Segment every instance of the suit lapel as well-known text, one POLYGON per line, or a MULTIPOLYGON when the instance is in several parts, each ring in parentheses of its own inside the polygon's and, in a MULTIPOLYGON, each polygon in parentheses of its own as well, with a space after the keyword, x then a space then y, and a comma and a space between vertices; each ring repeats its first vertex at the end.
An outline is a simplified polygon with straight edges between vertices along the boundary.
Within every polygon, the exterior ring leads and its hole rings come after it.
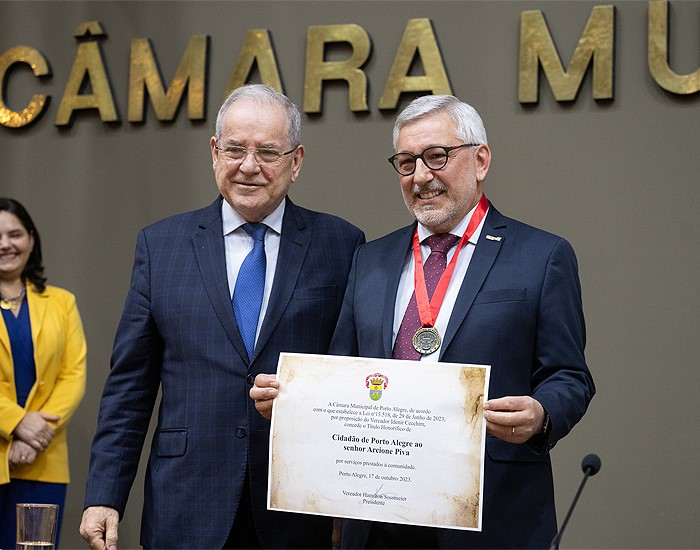
MULTIPOLYGON (((0 326, 0 347, 9 355, 11 355, 11 350, 8 332, 4 322, 0 326)), ((5 363, 3 362, 0 367, 4 367, 5 363)))
POLYGON ((391 358, 393 354, 393 332, 395 305, 401 274, 405 265, 407 256, 412 246, 412 238, 418 222, 412 224, 400 230, 394 240, 389 243, 391 247, 385 257, 384 265, 387 266, 386 289, 384 293, 384 299, 382 327, 384 350, 384 357, 391 358))
POLYGON ((11 346, 7 329, 4 320, 0 319, 1 323, 0 324, 0 370, 3 374, 3 380, 13 380, 14 376, 12 360, 11 346))
POLYGON ((246 363, 248 361, 247 352, 237 327, 229 293, 226 266, 224 241, 221 214, 221 197, 209 207, 205 209, 193 237, 193 243, 194 251, 207 294, 218 318, 231 342, 246 363))
MULTIPOLYGON (((29 310, 33 345, 34 347, 34 356, 37 380, 43 376, 44 369, 48 366, 48 358, 44 358, 43 354, 46 349, 53 349, 53 346, 45 346, 44 337, 42 330, 51 292, 51 288, 47 287, 42 294, 38 294, 32 285, 27 284, 27 298, 29 310)), ((48 338, 52 337, 47 335, 48 338)))
MULTIPOLYGON (((281 237, 276 270, 266 313, 256 345, 256 350, 262 349, 274 332, 282 317, 291 299, 301 273, 304 260, 308 252, 311 240, 312 228, 307 226, 307 221, 302 217, 299 208, 287 197, 284 214, 281 237)), ((253 357, 255 360, 256 352, 253 357)))
MULTIPOLYGON (((48 364, 48 359, 43 357, 43 351, 48 347, 42 344, 43 340, 42 329, 48 305, 48 298, 52 290, 48 286, 42 294, 35 293, 35 289, 31 283, 27 283, 27 299, 29 311, 33 345, 34 351, 34 357, 37 379, 41 377, 48 364)), ((0 362, 0 367, 4 374, 3 376, 5 380, 14 380, 14 376, 11 345, 8 333, 4 321, 0 325, 0 358, 5 357, 8 359, 0 362)), ((51 345, 47 349, 53 349, 51 345)))
POLYGON ((477 294, 493 265, 500 249, 507 235, 505 218, 490 204, 489 211, 459 292, 451 315, 448 324, 441 348, 440 355, 442 357, 465 319, 472 305, 477 294), (486 238, 488 237, 498 237, 500 239, 486 238))

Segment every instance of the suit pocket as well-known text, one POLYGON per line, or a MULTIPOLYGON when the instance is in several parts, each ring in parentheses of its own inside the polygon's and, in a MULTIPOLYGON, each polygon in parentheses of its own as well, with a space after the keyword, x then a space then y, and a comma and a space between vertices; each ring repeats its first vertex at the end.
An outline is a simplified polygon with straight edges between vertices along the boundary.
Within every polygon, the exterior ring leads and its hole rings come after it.
POLYGON ((187 447, 187 441, 188 429, 169 429, 167 430, 159 430, 156 441, 156 454, 160 457, 177 457, 182 456, 185 454, 187 447))
POLYGON ((331 298, 335 298, 338 292, 337 287, 338 286, 332 285, 331 286, 300 288, 294 289, 293 298, 296 300, 319 300, 331 298))
POLYGON ((526 298, 526 288, 516 288, 514 289, 504 289, 485 291, 478 293, 474 300, 474 304, 485 303, 510 302, 511 301, 524 301, 526 298))
POLYGON ((537 454, 526 444, 512 444, 497 438, 494 436, 487 435, 486 446, 486 452, 491 459, 497 462, 547 462, 550 456, 546 453, 537 454))

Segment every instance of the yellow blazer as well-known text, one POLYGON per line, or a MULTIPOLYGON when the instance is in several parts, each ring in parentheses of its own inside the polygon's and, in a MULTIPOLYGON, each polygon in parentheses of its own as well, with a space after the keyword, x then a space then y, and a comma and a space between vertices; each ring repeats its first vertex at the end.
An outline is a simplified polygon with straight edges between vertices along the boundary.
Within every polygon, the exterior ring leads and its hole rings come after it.
POLYGON ((29 394, 25 408, 20 407, 17 403, 13 363, 9 337, 5 324, 0 315, 0 484, 10 483, 10 475, 8 457, 10 445, 13 439, 12 433, 27 411, 38 411, 59 415, 61 419, 55 427, 56 435, 45 451, 37 453, 37 457, 33 464, 14 466, 11 478, 60 483, 69 483, 69 476, 66 425, 78 406, 85 392, 86 380, 86 344, 81 320, 73 293, 57 287, 49 286, 40 295, 31 284, 27 283, 27 295, 36 369, 36 381, 29 394))

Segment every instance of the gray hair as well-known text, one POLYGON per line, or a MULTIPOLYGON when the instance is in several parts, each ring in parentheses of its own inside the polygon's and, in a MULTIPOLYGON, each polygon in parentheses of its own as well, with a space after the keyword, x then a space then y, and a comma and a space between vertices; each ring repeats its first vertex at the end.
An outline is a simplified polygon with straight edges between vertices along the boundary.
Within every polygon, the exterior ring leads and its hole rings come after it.
POLYGON ((393 146, 396 151, 399 132, 408 123, 425 117, 443 112, 450 116, 456 124, 457 136, 466 143, 487 144, 487 137, 483 122, 477 111, 468 104, 451 95, 429 95, 420 97, 412 101, 398 116, 395 122, 393 132, 393 146))
POLYGON ((262 84, 250 84, 234 89, 227 97, 220 108, 216 119, 215 128, 215 137, 218 143, 221 137, 224 116, 229 107, 235 102, 239 100, 254 100, 271 105, 278 105, 285 109, 288 116, 288 120, 286 136, 289 142, 290 146, 295 147, 301 143, 301 116, 297 107, 288 97, 269 86, 262 84))

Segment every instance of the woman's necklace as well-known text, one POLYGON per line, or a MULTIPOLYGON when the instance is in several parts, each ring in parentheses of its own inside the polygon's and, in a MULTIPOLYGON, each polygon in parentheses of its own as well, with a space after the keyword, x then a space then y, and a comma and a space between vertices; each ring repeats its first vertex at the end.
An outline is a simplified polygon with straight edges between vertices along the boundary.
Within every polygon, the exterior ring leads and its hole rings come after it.
POLYGON ((4 310, 14 310, 20 304, 26 293, 26 287, 24 287, 19 294, 13 297, 5 297, 0 293, 0 307, 4 310))

